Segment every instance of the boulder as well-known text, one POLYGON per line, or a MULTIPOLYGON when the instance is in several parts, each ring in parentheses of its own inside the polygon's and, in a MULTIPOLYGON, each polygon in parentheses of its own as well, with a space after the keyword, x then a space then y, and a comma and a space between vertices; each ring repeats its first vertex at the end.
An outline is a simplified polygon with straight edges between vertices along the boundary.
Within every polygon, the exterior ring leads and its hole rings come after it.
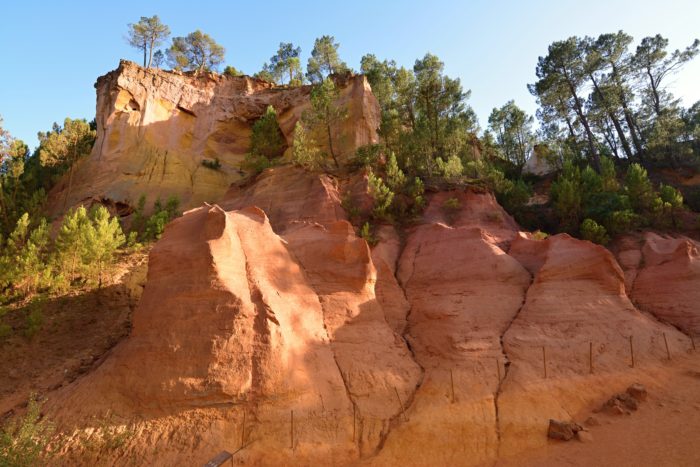
POLYGON ((530 174, 540 176, 544 176, 554 172, 558 169, 544 156, 544 146, 536 145, 533 150, 531 155, 528 159, 523 167, 523 174, 530 174))
POLYGON ((627 394, 628 394, 637 401, 640 402, 646 401, 648 395, 645 386, 638 383, 635 383, 627 388, 627 394))
POLYGON ((548 436, 550 438, 564 441, 568 441, 572 439, 582 430, 581 426, 573 422, 567 422, 549 419, 548 436))
POLYGON ((609 414, 616 415, 620 415, 626 413, 628 414, 632 411, 636 411, 638 408, 638 401, 628 393, 620 393, 610 398, 603 406, 601 410, 609 414))

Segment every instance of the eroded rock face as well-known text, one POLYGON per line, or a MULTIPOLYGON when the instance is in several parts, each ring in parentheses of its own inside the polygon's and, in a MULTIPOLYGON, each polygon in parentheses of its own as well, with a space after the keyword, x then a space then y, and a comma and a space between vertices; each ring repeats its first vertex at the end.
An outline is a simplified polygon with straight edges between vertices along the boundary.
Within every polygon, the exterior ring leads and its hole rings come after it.
POLYGON ((544 156, 547 148, 536 144, 530 156, 523 167, 523 173, 527 174, 531 174, 539 176, 544 176, 552 173, 556 171, 556 167, 544 156))
POLYGON ((406 400, 418 384, 422 375, 420 367, 413 359, 405 342, 390 326, 375 293, 377 275, 367 243, 355 235, 353 227, 345 221, 339 221, 326 228, 318 224, 300 226, 285 235, 291 249, 299 260, 320 300, 324 311, 324 318, 336 359, 344 377, 350 395, 357 408, 358 427, 357 436, 361 455, 373 454, 389 430, 391 420, 401 414, 402 409, 396 398, 396 391, 406 400))
MULTIPOLYGON (((401 232, 391 225, 377 226, 373 248, 357 235, 341 205, 343 189, 363 184, 361 177, 350 181, 283 166, 264 172, 253 186, 231 189, 221 205, 196 208, 171 224, 152 252, 146 289, 134 319, 133 332, 93 374, 59 392, 49 407, 79 425, 107 408, 124 419, 139 419, 139 436, 131 449, 144 459, 167 464, 201 464, 222 448, 233 452, 246 442, 240 461, 248 464, 479 465, 546 444, 549 419, 568 420, 634 382, 651 380, 641 370, 667 361, 664 336, 673 352, 690 348, 690 341, 677 330, 636 309, 628 295, 630 280, 608 249, 561 234, 540 240, 520 229, 488 193, 458 190, 431 195, 423 218, 401 232), (631 368, 630 335, 634 346, 635 368, 631 368)), ((666 264, 694 265, 692 243, 652 238, 643 261, 625 261, 626 270, 640 270, 634 284, 666 264)))
POLYGON ((672 349, 684 349, 689 347, 688 339, 676 330, 657 321, 636 309, 626 294, 623 272, 612 254, 606 248, 562 234, 538 241, 520 238, 514 242, 510 252, 517 258, 521 258, 535 274, 523 307, 503 337, 504 350, 511 364, 499 398, 502 454, 513 454, 533 445, 548 418, 562 418, 581 409, 604 388, 625 377, 632 365, 630 342, 631 337, 636 365, 651 365, 665 360, 664 333, 672 349), (594 386, 582 379, 583 375, 603 375, 594 386))
POLYGON ((244 188, 233 187, 227 193, 221 205, 224 209, 231 210, 239 209, 249 206, 258 206, 266 212, 275 231, 281 235, 294 224, 305 223, 317 223, 323 225, 329 225, 340 220, 347 220, 347 215, 342 207, 337 181, 326 174, 312 174, 298 167, 284 166, 267 169, 257 179, 254 185, 244 188))
POLYGON ((700 337, 700 247, 697 242, 685 237, 673 238, 665 238, 653 233, 647 233, 642 251, 643 265, 637 273, 631 295, 633 299, 642 309, 679 328, 688 334, 700 337))
MULTIPOLYGON (((53 214, 59 214, 69 207, 92 200, 135 206, 140 196, 145 194, 148 207, 158 197, 178 196, 184 209, 220 200, 232 182, 242 178, 239 166, 250 146, 251 126, 271 104, 276 110, 281 131, 290 146, 292 141, 294 125, 309 106, 310 87, 285 88, 248 77, 233 77, 209 74, 197 77, 155 69, 145 69, 131 62, 122 61, 118 68, 97 80, 97 140, 90 156, 78 163, 70 185, 68 176, 58 184, 50 195, 50 207, 53 214), (202 165, 203 160, 220 160, 221 169, 213 170, 202 165)), ((366 79, 361 75, 338 81, 340 92, 339 104, 346 106, 349 117, 333 131, 340 160, 354 153, 357 147, 377 141, 377 129, 379 125, 379 108, 366 79)))
POLYGON ((430 201, 421 225, 410 232, 400 259, 397 275, 410 305, 407 321, 406 335, 417 361, 425 371, 422 383, 415 393, 406 420, 392 432, 377 460, 376 464, 411 465, 458 465, 477 464, 496 457, 498 449, 497 416, 494 396, 499 385, 498 371, 505 372, 500 337, 517 314, 530 282, 530 274, 514 259, 506 254, 497 244, 505 244, 515 236, 515 224, 489 194, 455 191, 435 195, 430 201), (445 208, 447 199, 457 199, 456 207, 445 208))
MULTIPOLYGON (((150 255, 147 285, 133 319, 133 330, 128 340, 118 348, 113 358, 90 377, 100 388, 100 397, 120 402, 133 409, 164 411, 255 399, 282 397, 294 393, 317 403, 319 395, 323 396, 327 407, 347 407, 344 385, 333 358, 324 324, 321 306, 315 293, 308 285, 305 274, 288 251, 281 239, 274 234, 263 212, 255 208, 228 213, 215 206, 198 208, 173 222, 150 255), (261 254, 275 261, 260 261, 261 254), (320 382, 311 376, 325 374, 320 382)), ((82 395, 89 399, 93 389, 82 395)))

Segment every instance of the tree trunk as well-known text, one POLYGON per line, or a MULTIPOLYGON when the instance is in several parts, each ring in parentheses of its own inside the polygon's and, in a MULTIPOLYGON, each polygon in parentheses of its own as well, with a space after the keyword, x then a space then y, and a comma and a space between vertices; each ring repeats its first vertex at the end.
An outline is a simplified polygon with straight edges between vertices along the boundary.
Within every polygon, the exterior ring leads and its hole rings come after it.
POLYGON ((623 97, 622 102, 625 120, 630 130, 630 134, 632 139, 633 144, 635 147, 636 155, 641 162, 645 161, 644 160, 643 155, 643 147, 641 141, 637 132, 638 130, 633 116, 626 102, 623 97))
POLYGON ((332 142, 331 119, 328 110, 326 110, 325 120, 326 120, 325 124, 326 126, 329 148, 332 157, 335 164, 336 168, 339 168, 339 164, 334 151, 332 142))
MULTIPOLYGON (((594 75, 591 73, 588 73, 595 90, 604 106, 608 115, 614 126, 626 155, 628 159, 632 160, 633 155, 625 134, 621 126, 618 118, 610 108, 608 103, 600 89, 594 75)), ((616 156, 617 158, 617 151, 615 151, 616 156)))
POLYGON ((586 133, 591 161, 596 172, 600 174, 600 158, 597 150, 595 146, 595 142, 593 134, 586 116, 582 108, 573 83, 569 80, 568 75, 564 74, 570 91, 574 100, 575 110, 580 119, 586 133))
POLYGON ((70 276, 70 283, 72 284, 74 277, 75 265, 77 258, 77 248, 74 248, 73 251, 71 263, 70 276))
POLYGON ((650 86, 652 93, 653 101, 653 105, 656 115, 661 117, 660 98, 656 84, 650 70, 647 67, 647 74, 650 80, 650 86))
POLYGON ((620 138, 620 141, 624 151, 628 159, 632 160, 634 155, 632 152, 631 148, 618 119, 614 114, 609 114, 610 118, 620 138))
POLYGON ((634 146, 637 158, 643 163, 643 147, 639 138, 637 125, 628 103, 627 99, 625 95, 623 83, 618 70, 615 64, 611 61, 612 76, 619 91, 619 97, 626 123, 629 129, 632 142, 634 146))
POLYGON ((603 131, 603 135, 615 158, 619 160, 619 155, 618 153, 617 146, 614 141, 613 136, 614 135, 609 134, 609 129, 608 127, 607 131, 603 131))
POLYGON ((149 53, 147 69, 151 67, 153 50, 153 41, 151 41, 149 48, 149 53))
POLYGON ((101 289, 102 287, 102 259, 98 260, 98 289, 101 289))
POLYGON ((143 49, 144 56, 143 59, 143 66, 146 67, 147 51, 147 47, 145 43, 144 42, 143 49))

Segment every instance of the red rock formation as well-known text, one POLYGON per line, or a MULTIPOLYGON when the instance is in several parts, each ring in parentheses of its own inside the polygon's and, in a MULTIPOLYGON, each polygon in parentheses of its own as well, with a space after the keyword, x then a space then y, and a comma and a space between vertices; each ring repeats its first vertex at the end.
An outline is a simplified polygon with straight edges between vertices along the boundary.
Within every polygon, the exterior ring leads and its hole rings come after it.
POLYGON ((675 353, 690 348, 687 338, 671 327, 664 325, 635 309, 625 293, 624 276, 612 254, 603 247, 560 234, 524 248, 527 240, 516 240, 512 248, 515 258, 524 257, 536 272, 523 307, 503 337, 504 350, 511 364, 499 398, 501 454, 514 454, 543 440, 537 435, 543 431, 548 418, 568 418, 600 395, 601 389, 619 382, 631 365, 630 340, 632 335, 636 366, 651 366, 667 359, 663 333, 675 353), (597 378, 596 387, 587 389, 591 384, 582 377, 597 378), (594 376, 590 372, 591 360, 594 366, 594 376), (523 255, 528 250, 536 254, 523 255))
POLYGON ((119 346, 112 358, 80 386, 87 391, 81 396, 89 399, 96 393, 93 384, 100 384, 99 398, 109 399, 110 394, 123 404, 122 409, 169 411, 179 407, 210 406, 230 402, 285 397, 293 393, 316 403, 319 394, 325 396, 326 405, 347 408, 344 386, 331 352, 319 301, 315 293, 307 284, 305 275, 280 239, 273 232, 263 212, 254 208, 228 213, 215 206, 196 209, 173 222, 151 253, 147 285, 133 320, 133 330, 129 339, 119 346), (251 260, 262 256, 276 259, 270 262, 251 260), (327 374, 317 381, 312 375, 327 374), (149 377, 142 377, 145 369, 149 377))
POLYGON ((357 434, 361 455, 373 454, 389 430, 391 420, 401 414, 401 408, 396 399, 396 391, 403 395, 412 394, 421 376, 420 368, 413 360, 404 340, 389 325, 375 293, 376 273, 367 243, 355 236, 352 226, 343 220, 326 228, 317 224, 300 226, 284 236, 304 269, 323 306, 325 324, 328 331, 335 357, 353 401, 357 405, 358 429, 357 434))
POLYGON ((495 458, 498 448, 496 425, 497 415, 493 397, 499 385, 496 370, 503 365, 500 338, 518 312, 530 281, 530 275, 516 260, 506 254, 496 243, 505 243, 515 235, 515 224, 489 194, 456 191, 434 195, 424 215, 424 224, 414 229, 409 236, 399 262, 398 276, 410 305, 406 334, 416 359, 425 371, 423 382, 412 397, 406 419, 391 434, 376 461, 376 465, 454 465, 477 464, 495 458), (445 201, 452 198, 459 200, 459 208, 444 209, 445 201), (449 216, 453 227, 444 224, 449 216))
POLYGON ((632 298, 644 310, 694 336, 700 336, 700 244, 686 237, 668 238, 651 233, 647 233, 642 251, 643 255, 643 265, 637 274, 631 294, 632 298))
POLYGON ((258 206, 266 212, 275 231, 280 234, 284 233, 292 224, 308 222, 329 225, 339 220, 346 220, 347 216, 341 205, 341 201, 336 180, 325 174, 312 174, 298 167, 284 166, 267 169, 257 178, 254 185, 244 188, 233 187, 227 193, 221 204, 225 210, 235 210, 250 206, 258 206))
MULTIPOLYGON (((393 226, 379 226, 374 249, 356 235, 341 206, 339 187, 361 185, 289 167, 278 167, 262 174, 255 185, 230 190, 222 208, 208 206, 192 210, 171 224, 152 252, 147 287, 134 319, 134 331, 95 372, 56 395, 48 408, 64 423, 89 430, 88 416, 109 409, 122 418, 138 421, 139 436, 129 448, 143 460, 168 464, 200 464, 222 449, 235 450, 245 443, 240 462, 258 464, 476 465, 545 444, 548 419, 565 420, 643 377, 667 358, 663 335, 675 357, 690 347, 687 337, 635 308, 627 297, 623 272, 609 250, 562 234, 539 241, 522 232, 489 194, 462 190, 433 194, 422 220, 400 234, 393 226), (630 368, 629 335, 634 338, 635 368, 630 368)), ((679 283, 676 293, 691 294, 697 254, 693 243, 649 236, 644 265, 635 282, 672 277, 679 283), (677 277, 663 269, 669 265, 686 268, 677 277)), ((649 284, 650 309, 671 301, 649 284)))
POLYGON ((507 247, 517 234, 519 227, 513 219, 497 202, 493 193, 469 190, 454 190, 450 191, 437 193, 431 197, 423 216, 426 222, 441 223, 457 227, 481 227, 490 242, 507 247))
MULTIPOLYGON (((123 60, 118 68, 97 80, 97 139, 91 155, 77 164, 70 188, 67 177, 56 185, 49 197, 51 213, 58 214, 74 205, 95 200, 134 206, 141 195, 145 195, 149 206, 158 197, 178 196, 184 208, 196 207, 202 202, 218 202, 231 183, 241 178, 240 164, 249 148, 252 125, 271 104, 277 111, 280 128, 287 142, 291 146, 294 126, 305 109, 309 108, 310 87, 281 87, 245 76, 237 77, 209 74, 198 77, 155 69, 147 69, 123 60), (222 165, 218 171, 203 166, 201 161, 218 159, 222 165)), ((364 75, 337 80, 340 91, 339 103, 348 109, 348 118, 334 130, 341 160, 353 154, 357 147, 377 141, 377 129, 379 125, 379 106, 364 75)))

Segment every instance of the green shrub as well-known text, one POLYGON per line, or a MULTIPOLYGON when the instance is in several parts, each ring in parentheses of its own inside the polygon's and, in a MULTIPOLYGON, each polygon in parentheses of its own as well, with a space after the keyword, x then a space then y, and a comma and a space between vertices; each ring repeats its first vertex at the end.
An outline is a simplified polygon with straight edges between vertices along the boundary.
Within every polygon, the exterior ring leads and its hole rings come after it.
POLYGON ((496 191, 496 195, 499 202, 509 213, 516 214, 526 205, 532 195, 532 189, 524 180, 519 179, 514 182, 506 179, 503 183, 499 184, 499 191, 496 191))
POLYGON ((260 154, 249 152, 245 154, 243 164, 242 162, 241 166, 244 170, 248 170, 256 174, 260 173, 273 165, 272 161, 266 157, 260 154))
POLYGON ((372 230, 369 222, 365 222, 361 228, 359 234, 361 238, 365 239, 369 246, 375 246, 378 240, 372 233, 372 230))
POLYGON ((15 467, 31 467, 44 464, 39 460, 49 454, 45 451, 54 431, 53 425, 41 419, 40 406, 35 395, 31 395, 29 402, 26 415, 11 421, 0 431, 0 466, 15 467))
POLYGON ((456 197, 452 197, 444 201, 442 209, 448 223, 453 224, 458 213, 461 207, 460 201, 456 197))
POLYGON ((208 159, 203 159, 201 163, 202 165, 203 166, 209 169, 217 171, 221 169, 221 163, 219 159, 217 158, 212 159, 214 160, 208 159))
POLYGON ((161 236, 168 222, 176 217, 180 214, 178 210, 179 204, 179 199, 175 196, 170 196, 164 206, 159 197, 154 204, 154 213, 150 216, 146 222, 145 229, 143 236, 144 241, 151 241, 158 240, 161 236))
POLYGON ((647 216, 653 211, 654 201, 656 197, 651 182, 648 177, 647 171, 639 164, 634 163, 629 166, 625 179, 625 191, 629 198, 632 208, 640 215, 647 216))
POLYGON ((223 75, 229 76, 232 77, 243 76, 243 73, 235 68, 235 67, 229 65, 224 68, 223 75))
POLYGON ((662 223, 667 224, 669 223, 675 226, 677 225, 678 215, 683 208, 683 197, 680 191, 669 185, 661 184, 659 188, 659 197, 662 203, 661 212, 662 210, 662 223))
POLYGON ((283 154, 286 147, 286 142, 277 120, 277 115, 273 106, 268 106, 265 113, 253 124, 251 136, 251 142, 249 152, 263 156, 270 160, 280 157, 283 154))
POLYGON ((456 155, 452 155, 445 162, 440 158, 436 159, 437 168, 441 175, 447 180, 453 181, 462 176, 464 169, 463 165, 460 158, 456 155))
POLYGON ((587 218, 581 224, 580 229, 581 237, 586 240, 599 244, 604 245, 608 243, 609 239, 605 228, 594 221, 594 220, 587 218))
POLYGON ((461 204, 460 202, 457 198, 453 197, 448 199, 443 203, 443 208, 448 211, 455 211, 461 209, 461 204))
POLYGON ((416 215, 420 214, 425 206, 424 185, 422 181, 419 177, 415 177, 410 187, 409 191, 409 195, 411 199, 412 207, 412 214, 416 215))
POLYGON ((616 235, 632 231, 642 225, 643 220, 640 216, 630 209, 624 209, 626 210, 613 211, 609 216, 606 224, 610 233, 616 235))
POLYGON ((685 197, 685 201, 689 208, 696 212, 700 212, 700 185, 695 187, 689 188, 685 191, 686 196, 685 197))
POLYGON ((370 171, 368 177, 369 192, 374 200, 373 214, 376 218, 380 219, 391 220, 391 213, 390 209, 395 195, 390 188, 386 185, 382 179, 370 171))
POLYGON ((350 193, 345 193, 341 200, 341 207, 345 210, 347 214, 350 219, 357 219, 361 214, 359 207, 355 203, 350 193))
POLYGON ((359 147, 356 151, 352 163, 352 164, 358 167, 376 168, 382 151, 381 145, 377 144, 370 144, 359 147))
POLYGON ((294 131, 292 151, 292 161, 297 165, 309 170, 316 170, 321 166, 323 159, 323 155, 315 142, 307 132, 300 122, 297 122, 294 131))

